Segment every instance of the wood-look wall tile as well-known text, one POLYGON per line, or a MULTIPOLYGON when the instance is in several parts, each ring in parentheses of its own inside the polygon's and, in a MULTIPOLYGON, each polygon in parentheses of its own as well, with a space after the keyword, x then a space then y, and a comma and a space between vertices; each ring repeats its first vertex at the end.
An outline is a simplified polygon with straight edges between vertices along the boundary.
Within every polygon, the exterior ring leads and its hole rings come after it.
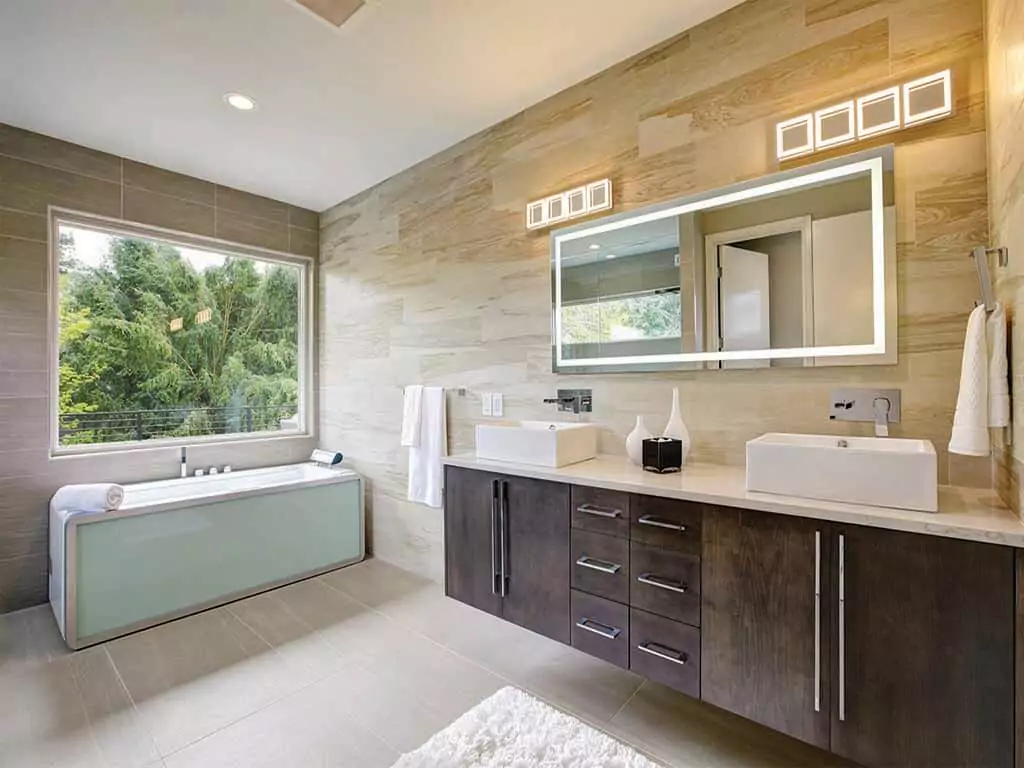
POLYGON ((25 291, 0 287, 0 334, 27 335, 42 339, 46 338, 48 330, 48 315, 47 296, 46 292, 25 291))
POLYGON ((0 154, 7 156, 117 183, 121 182, 121 159, 118 157, 1 123, 0 124, 0 154))
POLYGON ((288 206, 288 222, 289 226, 318 231, 320 225, 318 212, 294 206, 288 206))
POLYGON ((884 0, 807 0, 806 9, 806 22, 808 26, 832 20, 876 6, 884 2, 884 0))
POLYGON ((124 160, 124 186, 135 187, 209 206, 215 205, 215 185, 209 182, 130 160, 124 160))
POLYGON ((235 213, 218 207, 216 219, 216 237, 226 240, 256 247, 285 252, 289 250, 289 234, 287 226, 263 218, 235 213))
POLYGON ((43 371, 21 372, 10 372, 0 370, 0 398, 27 398, 47 393, 49 386, 49 377, 47 372, 43 371))
POLYGON ((46 335, 12 333, 0 330, 0 369, 11 372, 44 371, 48 369, 48 359, 46 335))
MULTIPOLYGON (((0 235, 43 242, 48 242, 48 230, 47 219, 45 215, 25 213, 19 210, 13 210, 0 206, 0 235)), ((3 195, 3 185, 0 183, 0 195, 3 195)))
POLYGON ((30 213, 45 214, 47 205, 55 205, 85 212, 114 217, 121 216, 121 184, 86 176, 0 155, 0 198, 3 206, 30 213))
POLYGON ((12 290, 42 293, 47 291, 49 266, 48 249, 46 243, 0 236, 0 285, 12 290))
POLYGON ((268 220, 287 227, 289 223, 289 205, 280 202, 231 188, 217 185, 216 190, 216 205, 218 212, 229 211, 249 217, 256 217, 268 220))
POLYGON ((11 612, 36 605, 45 600, 47 592, 48 568, 48 552, 44 551, 29 556, 0 561, 0 613, 11 612))
POLYGON ((291 226, 288 230, 288 252, 295 254, 315 258, 319 252, 319 234, 317 231, 291 226))
POLYGON ((161 194, 136 187, 124 187, 124 218, 129 221, 155 226, 186 233, 207 236, 215 236, 215 209, 211 206, 161 194))

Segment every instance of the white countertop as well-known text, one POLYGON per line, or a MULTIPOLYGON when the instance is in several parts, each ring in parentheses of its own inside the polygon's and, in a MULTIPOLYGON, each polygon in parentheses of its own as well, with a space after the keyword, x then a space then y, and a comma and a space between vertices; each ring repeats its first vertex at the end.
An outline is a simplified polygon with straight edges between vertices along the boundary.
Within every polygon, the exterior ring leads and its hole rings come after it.
POLYGON ((556 468, 483 460, 470 454, 444 458, 447 465, 524 477, 697 502, 860 525, 1024 548, 1024 522, 1004 505, 993 490, 943 486, 939 490, 939 512, 930 513, 815 500, 746 491, 745 472, 742 468, 707 464, 689 464, 679 473, 661 475, 641 470, 623 456, 600 456, 588 461, 556 468))

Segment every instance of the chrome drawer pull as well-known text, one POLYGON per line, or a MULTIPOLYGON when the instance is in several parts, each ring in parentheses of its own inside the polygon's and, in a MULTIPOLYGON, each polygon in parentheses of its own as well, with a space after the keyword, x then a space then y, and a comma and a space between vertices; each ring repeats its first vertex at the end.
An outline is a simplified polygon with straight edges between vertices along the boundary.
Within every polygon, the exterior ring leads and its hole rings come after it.
POLYGON ((660 519, 653 515, 643 515, 638 520, 639 524, 676 531, 681 533, 687 531, 686 526, 668 521, 660 519))
POLYGON ((621 510, 610 508, 606 508, 586 503, 578 506, 576 511, 595 516, 607 518, 618 518, 622 516, 621 510))
POLYGON ((582 556, 576 561, 576 565, 586 568, 609 574, 615 574, 621 569, 621 565, 586 556, 582 556))
POLYGON ((643 573, 637 577, 637 582, 650 586, 663 589, 682 594, 686 593, 688 589, 684 583, 657 576, 650 573, 643 573))
POLYGON ((637 649, 643 652, 664 660, 684 666, 687 662, 687 656, 681 652, 675 650, 666 646, 651 642, 645 642, 637 645, 637 649))
POLYGON ((615 640, 621 633, 621 629, 598 622, 588 618, 583 618, 576 623, 576 626, 582 629, 608 639, 615 640))

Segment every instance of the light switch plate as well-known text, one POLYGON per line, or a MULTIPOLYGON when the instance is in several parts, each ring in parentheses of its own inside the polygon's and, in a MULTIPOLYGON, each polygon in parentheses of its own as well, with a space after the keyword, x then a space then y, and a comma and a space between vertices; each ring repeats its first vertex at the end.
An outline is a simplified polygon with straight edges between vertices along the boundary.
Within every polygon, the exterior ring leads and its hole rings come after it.
POLYGON ((492 397, 491 393, 482 393, 481 397, 482 403, 482 415, 487 416, 492 416, 492 397))
POLYGON ((492 415, 498 417, 503 416, 503 395, 500 393, 491 393, 492 415))

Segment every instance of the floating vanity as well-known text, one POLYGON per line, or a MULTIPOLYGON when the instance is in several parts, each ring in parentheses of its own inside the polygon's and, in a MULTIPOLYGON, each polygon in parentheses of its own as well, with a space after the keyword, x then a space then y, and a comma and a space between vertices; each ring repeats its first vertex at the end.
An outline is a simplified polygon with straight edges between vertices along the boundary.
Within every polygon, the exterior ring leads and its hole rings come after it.
POLYGON ((934 513, 749 492, 744 469, 696 464, 675 475, 646 474, 622 457, 602 457, 559 468, 452 457, 446 460, 445 543, 447 595, 719 707, 868 766, 1013 766, 1015 745, 1015 628, 1019 624, 1016 582, 1024 546, 1024 523, 998 503, 991 491, 941 487, 934 513))

